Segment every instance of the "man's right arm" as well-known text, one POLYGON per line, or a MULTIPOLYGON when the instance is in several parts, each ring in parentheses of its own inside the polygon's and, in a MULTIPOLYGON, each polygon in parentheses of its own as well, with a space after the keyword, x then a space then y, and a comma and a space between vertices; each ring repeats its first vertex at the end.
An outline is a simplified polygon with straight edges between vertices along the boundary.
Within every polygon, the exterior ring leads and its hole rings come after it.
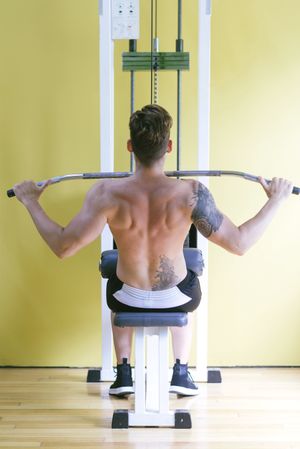
POLYGON ((239 226, 234 225, 229 218, 222 214, 217 208, 211 194, 207 188, 200 183, 194 193, 194 206, 192 214, 192 220, 199 232, 206 237, 212 242, 237 255, 242 255, 256 243, 261 238, 281 204, 292 193, 292 183, 283 179, 274 178, 269 185, 260 177, 260 182, 268 196, 268 200, 259 212, 255 216, 239 226))
POLYGON ((78 214, 75 216, 67 226, 63 227, 48 217, 48 216, 38 201, 41 194, 49 184, 49 182, 42 187, 37 187, 35 183, 31 181, 26 181, 15 186, 14 189, 17 199, 26 207, 32 219, 37 230, 49 247, 58 257, 63 258, 71 256, 97 238, 101 233, 107 221, 106 215, 108 200, 104 187, 104 183, 94 185, 87 194, 82 207, 78 214))

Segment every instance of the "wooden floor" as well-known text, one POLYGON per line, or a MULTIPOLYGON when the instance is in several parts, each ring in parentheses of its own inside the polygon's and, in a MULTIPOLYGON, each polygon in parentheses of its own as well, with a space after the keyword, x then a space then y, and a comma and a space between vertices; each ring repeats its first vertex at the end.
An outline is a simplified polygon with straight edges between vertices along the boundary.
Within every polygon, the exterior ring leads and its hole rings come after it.
POLYGON ((133 399, 113 399, 108 396, 108 383, 86 384, 86 370, 76 369, 9 369, 0 369, 0 448, 42 448, 69 449, 73 448, 92 449, 129 449, 182 449, 188 448, 199 449, 300 449, 300 369, 222 369, 223 384, 199 384, 200 392, 199 397, 178 399, 172 396, 170 408, 187 408, 191 411, 193 428, 188 430, 153 428, 111 429, 112 411, 117 408, 125 408, 132 406, 133 399))

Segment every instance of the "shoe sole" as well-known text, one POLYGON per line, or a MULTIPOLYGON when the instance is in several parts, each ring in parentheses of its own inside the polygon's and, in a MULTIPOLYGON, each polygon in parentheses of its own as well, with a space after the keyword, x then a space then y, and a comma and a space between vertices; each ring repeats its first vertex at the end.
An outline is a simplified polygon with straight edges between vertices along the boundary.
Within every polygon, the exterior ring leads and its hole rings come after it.
POLYGON ((170 386, 169 391, 171 393, 175 393, 179 395, 186 396, 195 396, 199 394, 199 390, 189 389, 185 387, 177 386, 170 386))
POLYGON ((134 392, 134 388, 129 386, 125 387, 121 387, 112 389, 109 390, 109 394, 112 395, 119 396, 123 396, 131 394, 135 393, 134 392))

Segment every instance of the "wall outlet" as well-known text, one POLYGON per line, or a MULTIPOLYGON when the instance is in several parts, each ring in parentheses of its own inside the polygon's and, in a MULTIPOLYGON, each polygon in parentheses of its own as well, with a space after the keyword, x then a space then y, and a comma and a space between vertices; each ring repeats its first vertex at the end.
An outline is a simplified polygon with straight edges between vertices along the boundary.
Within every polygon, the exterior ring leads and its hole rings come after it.
POLYGON ((139 0, 112 0, 112 38, 116 40, 117 39, 139 39, 139 0))

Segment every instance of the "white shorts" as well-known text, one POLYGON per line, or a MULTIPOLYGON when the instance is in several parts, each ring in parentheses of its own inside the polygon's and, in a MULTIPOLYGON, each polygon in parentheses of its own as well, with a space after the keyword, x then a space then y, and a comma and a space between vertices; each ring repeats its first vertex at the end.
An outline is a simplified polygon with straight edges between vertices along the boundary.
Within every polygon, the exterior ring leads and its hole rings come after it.
POLYGON ((121 289, 112 294, 120 302, 128 306, 147 309, 164 309, 176 307, 180 306, 192 300, 191 298, 180 291, 178 287, 173 287, 168 289, 157 291, 159 290, 151 291, 138 289, 130 286, 124 283, 121 289))

